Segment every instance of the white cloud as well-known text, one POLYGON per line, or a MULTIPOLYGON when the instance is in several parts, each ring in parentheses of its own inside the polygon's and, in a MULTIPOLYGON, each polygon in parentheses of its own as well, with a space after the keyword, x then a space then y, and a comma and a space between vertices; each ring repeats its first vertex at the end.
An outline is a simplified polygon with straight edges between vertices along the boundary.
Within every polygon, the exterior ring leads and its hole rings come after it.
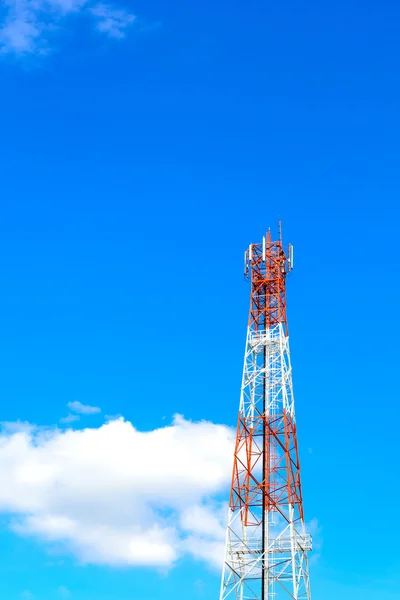
POLYGON ((135 21, 136 17, 124 10, 114 8, 109 4, 100 3, 91 8, 92 15, 97 19, 97 29, 102 32, 106 33, 112 37, 119 38, 124 38, 126 28, 135 21))
POLYGON ((0 22, 0 48, 3 53, 11 53, 16 55, 39 54, 47 53, 51 46, 51 40, 55 32, 74 17, 81 15, 95 20, 96 29, 114 38, 124 38, 126 28, 134 22, 136 16, 126 10, 116 7, 111 4, 97 3, 90 0, 3 0, 2 18, 0 22))
POLYGON ((70 423, 75 422, 80 420, 80 416, 79 415, 69 414, 67 416, 60 419, 60 422, 63 423, 69 424, 70 423))
POLYGON ((216 564, 222 560, 225 514, 218 503, 220 492, 225 501, 231 475, 234 432, 225 426, 207 422, 193 423, 177 415, 171 425, 147 432, 139 431, 121 418, 107 423, 98 428, 76 430, 42 429, 38 428, 15 431, 4 430, 0 435, 0 512, 9 514, 11 528, 19 534, 33 536, 51 545, 56 544, 83 562, 110 565, 150 565, 168 567, 185 554, 216 564))
POLYGON ((73 401, 75 402, 70 402, 66 405, 71 411, 76 413, 88 415, 91 414, 96 414, 101 412, 101 409, 98 407, 87 405, 85 405, 78 401, 73 401))
POLYGON ((323 540, 322 537, 322 532, 323 528, 318 521, 318 519, 314 518, 306 524, 306 529, 309 534, 311 534, 313 542, 313 553, 311 554, 310 561, 311 563, 315 563, 319 560, 321 552, 323 540))
POLYGON ((219 567, 222 566, 224 555, 224 548, 226 531, 227 505, 223 504, 218 506, 210 502, 208 505, 194 505, 187 508, 181 515, 181 528, 189 534, 183 543, 185 550, 195 558, 205 560, 219 567))
POLYGON ((35 597, 34 596, 29 590, 25 590, 21 593, 20 597, 24 599, 25 600, 31 600, 35 597))
POLYGON ((57 593, 60 598, 69 598, 71 594, 70 595, 70 591, 64 586, 62 586, 58 588, 57 593))
MULTIPOLYGON (((199 535, 204 535, 212 537, 223 538, 225 534, 225 527, 221 525, 221 519, 222 515, 219 514, 219 508, 215 507, 212 511, 210 507, 195 505, 189 507, 182 513, 181 520, 181 525, 183 529, 199 535)), ((223 515, 224 517, 228 514, 226 509, 226 514, 223 515)))
POLYGON ((5 432, 9 433, 24 432, 28 432, 26 433, 33 432, 36 428, 36 426, 31 424, 28 422, 18 420, 14 422, 1 422, 1 429, 5 432))

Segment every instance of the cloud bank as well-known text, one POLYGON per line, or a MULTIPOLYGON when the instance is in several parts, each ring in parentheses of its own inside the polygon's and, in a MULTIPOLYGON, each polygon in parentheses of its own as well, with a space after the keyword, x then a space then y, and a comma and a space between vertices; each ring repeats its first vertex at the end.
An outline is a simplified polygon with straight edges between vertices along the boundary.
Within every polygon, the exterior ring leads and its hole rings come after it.
POLYGON ((54 34, 80 16, 88 18, 92 21, 95 29, 102 33, 114 38, 125 38, 127 28, 133 24, 136 18, 131 12, 113 4, 88 0, 1 0, 0 5, 0 49, 2 53, 20 56, 24 55, 47 54, 51 49, 51 42, 54 38, 54 34))
POLYGON ((145 565, 169 567, 185 554, 216 565, 222 561, 226 510, 220 501, 221 494, 225 501, 231 474, 234 432, 225 426, 206 422, 193 423, 177 415, 171 425, 147 432, 139 431, 129 422, 119 418, 99 427, 76 430, 42 429, 20 423, 22 427, 6 425, 0 434, 0 512, 9 516, 9 526, 18 534, 33 536, 62 551, 70 553, 83 563, 123 566, 145 565))

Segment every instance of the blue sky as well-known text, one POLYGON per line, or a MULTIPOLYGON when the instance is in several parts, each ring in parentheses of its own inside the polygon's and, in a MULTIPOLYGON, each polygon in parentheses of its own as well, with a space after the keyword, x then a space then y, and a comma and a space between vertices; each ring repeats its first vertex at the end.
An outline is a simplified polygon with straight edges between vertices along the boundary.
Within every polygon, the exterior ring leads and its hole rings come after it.
POLYGON ((227 449, 237 415, 249 290, 242 276, 243 250, 281 217, 286 240, 295 245, 295 268, 288 282, 288 307, 306 518, 313 523, 315 550, 310 572, 314 599, 400 600, 397 503, 399 493, 397 356, 399 290, 398 263, 400 7, 394 2, 279 3, 171 2, 102 3, 66 0, 38 4, 1 2, 1 82, 2 212, 0 222, 1 321, 0 384, 3 455, 0 459, 1 554, 0 591, 1 598, 132 600, 218 598, 220 576, 212 557, 219 537, 199 538, 192 508, 200 505, 217 518, 226 493, 227 449), (125 564, 123 532, 137 518, 150 521, 154 510, 170 528, 154 544, 166 543, 159 563, 175 551, 174 566, 125 564), (166 436, 164 498, 158 506, 157 465, 159 435, 166 436), (176 452, 199 459, 195 468, 176 470, 176 452), (103 526, 115 536, 100 558, 103 526), (215 480, 200 477, 209 461, 216 466, 215 480), (102 409, 91 414, 71 402, 102 409), (97 493, 95 502, 85 487, 86 480, 97 493), (54 522, 55 509, 65 520, 54 522), (61 421, 72 414, 80 420, 61 421), (196 557, 193 547, 205 549, 196 557))

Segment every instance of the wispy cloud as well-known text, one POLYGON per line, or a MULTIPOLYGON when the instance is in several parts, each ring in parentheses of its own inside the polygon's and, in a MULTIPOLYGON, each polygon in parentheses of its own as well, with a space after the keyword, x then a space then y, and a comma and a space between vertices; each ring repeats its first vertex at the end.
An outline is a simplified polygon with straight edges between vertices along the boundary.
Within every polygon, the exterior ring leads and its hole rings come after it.
POLYGON ((97 19, 97 29, 102 32, 116 38, 123 38, 126 32, 126 28, 135 21, 136 17, 124 10, 114 8, 109 4, 99 3, 90 9, 91 14, 97 19))
POLYGON ((1 423, 1 429, 9 433, 17 433, 21 432, 25 433, 29 433, 35 430, 36 426, 25 421, 19 421, 11 422, 6 421, 1 423))
POLYGON ((313 552, 310 558, 310 562, 316 563, 319 560, 322 547, 322 541, 323 543, 322 534, 322 527, 318 521, 319 520, 315 518, 309 522, 306 526, 307 531, 312 535, 313 543, 313 552))
POLYGON ((52 48, 55 33, 75 19, 80 16, 92 19, 97 30, 113 38, 124 38, 127 27, 134 23, 136 16, 129 11, 114 5, 88 0, 3 0, 3 9, 0 18, 0 48, 3 53, 13 54, 18 56, 44 54, 48 53, 52 48))
POLYGON ((80 420, 80 416, 79 415, 69 414, 67 416, 60 419, 60 422, 66 424, 78 421, 80 420))
POLYGON ((61 586, 57 591, 58 596, 61 598, 69 598, 71 595, 70 591, 64 586, 61 586))
POLYGON ((85 405, 78 401, 73 401, 75 402, 69 402, 67 405, 69 410, 75 413, 87 415, 93 414, 97 414, 101 412, 101 408, 94 406, 89 405, 85 405))

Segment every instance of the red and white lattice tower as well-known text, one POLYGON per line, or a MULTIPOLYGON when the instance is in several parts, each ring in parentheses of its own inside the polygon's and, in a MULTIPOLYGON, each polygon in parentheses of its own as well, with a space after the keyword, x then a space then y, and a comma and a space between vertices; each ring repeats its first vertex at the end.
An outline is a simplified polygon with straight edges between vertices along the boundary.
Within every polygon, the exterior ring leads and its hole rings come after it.
POLYGON ((284 249, 280 230, 279 239, 273 242, 269 231, 260 244, 251 244, 245 255, 245 273, 251 280, 251 298, 235 451, 227 530, 226 545, 220 599, 243 600, 311 600, 307 553, 312 547, 311 537, 305 530, 300 474, 286 307, 286 276, 293 266, 293 248, 284 249))

